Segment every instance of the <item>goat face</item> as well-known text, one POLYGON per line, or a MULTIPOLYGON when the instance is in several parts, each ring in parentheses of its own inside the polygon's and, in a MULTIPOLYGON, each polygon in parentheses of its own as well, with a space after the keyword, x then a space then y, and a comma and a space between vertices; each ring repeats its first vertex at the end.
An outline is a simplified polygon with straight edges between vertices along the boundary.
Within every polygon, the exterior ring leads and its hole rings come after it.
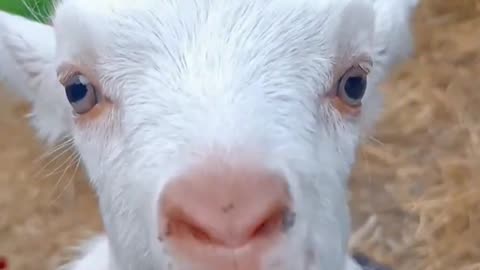
POLYGON ((57 39, 58 74, 74 111, 72 122, 74 140, 99 197, 103 218, 117 263, 131 269, 227 269, 343 269, 349 229, 346 183, 362 131, 373 120, 369 112, 378 105, 368 74, 372 64, 374 17, 372 4, 362 1, 162 1, 141 1, 131 3, 124 1, 102 1, 93 5, 84 1, 66 1, 58 7, 54 22, 57 39))
MULTIPOLYGON (((34 105, 35 125, 40 134, 53 137, 63 134, 72 137, 98 196, 114 263, 121 269, 249 269, 295 269, 343 270, 350 224, 347 203, 347 181, 359 141, 378 115, 380 100, 375 90, 387 66, 377 67, 384 59, 376 57, 377 46, 389 33, 377 34, 386 29, 375 13, 379 1, 361 0, 186 0, 182 1, 126 0, 65 0, 57 6, 52 22, 56 46, 50 45, 48 53, 17 46, 28 39, 31 49, 41 37, 30 38, 22 29, 22 39, 10 38, 7 48, 25 52, 15 54, 17 64, 28 71, 46 67, 48 72, 26 72, 31 76, 48 76, 50 84, 31 83, 30 87, 48 89, 27 94, 34 105), (48 59, 48 66, 31 62, 33 51, 48 59), (50 80, 55 69, 59 79, 50 80)), ((386 55, 384 64, 396 61, 386 55)))

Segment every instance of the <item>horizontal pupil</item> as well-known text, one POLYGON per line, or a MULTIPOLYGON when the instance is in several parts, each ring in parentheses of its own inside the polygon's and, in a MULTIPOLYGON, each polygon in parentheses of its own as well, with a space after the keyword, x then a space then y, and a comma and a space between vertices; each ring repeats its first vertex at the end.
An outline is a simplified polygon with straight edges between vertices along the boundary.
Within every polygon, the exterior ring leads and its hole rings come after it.
POLYGON ((348 97, 352 99, 361 99, 363 96, 366 89, 366 80, 362 77, 352 77, 348 78, 345 85, 345 89, 344 89, 348 97))
POLYGON ((67 97, 70 103, 74 103, 79 101, 83 99, 86 96, 88 89, 86 85, 80 83, 76 83, 67 87, 66 90, 67 97))

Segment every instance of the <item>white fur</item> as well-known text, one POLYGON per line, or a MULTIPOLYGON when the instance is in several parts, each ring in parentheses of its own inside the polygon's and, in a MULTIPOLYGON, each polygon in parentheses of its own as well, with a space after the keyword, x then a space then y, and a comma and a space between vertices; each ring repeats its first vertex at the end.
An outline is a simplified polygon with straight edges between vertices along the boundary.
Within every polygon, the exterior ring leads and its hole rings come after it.
POLYGON ((313 269, 336 270, 356 267, 346 253, 350 227, 346 195, 346 184, 359 142, 374 123, 379 114, 381 99, 375 89, 396 64, 408 57, 412 49, 409 18, 417 1, 376 0, 223 0, 65 0, 57 5, 51 28, 0 12, 0 77, 8 86, 33 104, 33 124, 40 137, 52 142, 66 136, 73 137, 99 199, 107 235, 93 241, 77 261, 68 266, 74 270, 154 270, 165 269, 172 260, 156 237, 157 231, 156 202, 165 184, 216 149, 222 149, 226 160, 233 163, 247 156, 256 156, 258 163, 285 176, 293 197, 297 221, 280 250, 269 258, 286 270, 313 269), (86 125, 76 125, 62 87, 57 81, 56 69, 64 63, 74 64, 96 75, 104 94, 113 101, 115 108, 86 125), (358 57, 371 57, 374 63, 361 115, 353 119, 342 118, 322 95, 333 88, 339 75, 357 61, 358 57), (307 266, 303 255, 312 251, 315 259, 313 265, 307 266))
POLYGON ((66 270, 72 270, 95 269, 102 270, 113 269, 117 269, 113 264, 112 266, 113 260, 110 259, 109 245, 108 240, 106 236, 98 236, 88 241, 83 245, 79 249, 78 255, 83 259, 79 260, 76 260, 61 267, 61 269, 66 270))
POLYGON ((24 98, 32 104, 31 123, 40 138, 51 144, 69 135, 71 129, 70 116, 71 108, 64 96, 61 86, 57 80, 54 62, 55 52, 55 35, 53 29, 48 26, 32 22, 21 17, 8 14, 0 11, 0 83, 24 98))

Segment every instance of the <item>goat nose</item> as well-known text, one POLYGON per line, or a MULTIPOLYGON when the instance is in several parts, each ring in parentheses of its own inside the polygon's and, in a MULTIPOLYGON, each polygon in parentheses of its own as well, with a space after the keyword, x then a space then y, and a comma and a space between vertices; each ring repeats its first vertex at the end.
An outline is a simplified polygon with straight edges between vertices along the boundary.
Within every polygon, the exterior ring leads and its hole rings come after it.
POLYGON ((247 168, 235 169, 227 167, 221 168, 217 167, 210 168, 201 168, 172 181, 165 189, 160 200, 160 219, 163 225, 163 232, 167 241, 178 248, 181 253, 190 253, 193 249, 216 248, 216 250, 228 250, 237 249, 248 246, 264 248, 273 244, 282 234, 288 225, 291 225, 290 198, 285 180, 267 171, 247 168))

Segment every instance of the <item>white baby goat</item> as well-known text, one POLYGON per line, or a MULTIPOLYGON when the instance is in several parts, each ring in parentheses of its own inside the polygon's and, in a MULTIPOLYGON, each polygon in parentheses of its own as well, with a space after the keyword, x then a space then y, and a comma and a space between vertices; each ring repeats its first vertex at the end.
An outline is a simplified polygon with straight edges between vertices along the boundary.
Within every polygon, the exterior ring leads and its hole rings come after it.
POLYGON ((67 267, 73 270, 234 270, 331 270, 356 269, 356 265, 347 253, 350 225, 347 201, 347 182, 358 145, 379 114, 382 100, 375 89, 394 66, 409 56, 412 44, 409 20, 418 0, 64 0, 56 5, 51 27, 0 12, 0 78, 8 89, 14 90, 33 105, 32 123, 40 138, 51 144, 66 136, 72 137, 98 196, 106 234, 91 241, 79 258, 67 267))

